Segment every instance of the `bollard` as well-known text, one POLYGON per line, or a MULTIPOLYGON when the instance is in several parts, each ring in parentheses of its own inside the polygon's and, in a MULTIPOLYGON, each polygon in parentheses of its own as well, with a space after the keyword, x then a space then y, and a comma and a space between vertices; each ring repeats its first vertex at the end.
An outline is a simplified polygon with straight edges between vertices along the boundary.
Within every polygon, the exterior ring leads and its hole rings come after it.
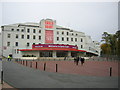
POLYGON ((56 73, 58 70, 58 65, 56 63, 56 73))
POLYGON ((46 63, 44 63, 44 72, 46 68, 46 63))
POLYGON ((26 61, 26 67, 27 65, 27 59, 26 61))
POLYGON ((32 62, 30 62, 30 66, 32 69, 32 62))
POLYGON ((23 64, 23 60, 22 59, 21 64, 23 64))
POLYGON ((23 66, 24 64, 24 59, 23 61, 23 66))
POLYGON ((112 75, 112 67, 110 67, 109 71, 110 69, 110 78, 112 75))
POLYGON ((3 71, 1 69, 1 84, 3 84, 3 71))
POLYGON ((37 68, 37 61, 36 63, 36 70, 37 68))

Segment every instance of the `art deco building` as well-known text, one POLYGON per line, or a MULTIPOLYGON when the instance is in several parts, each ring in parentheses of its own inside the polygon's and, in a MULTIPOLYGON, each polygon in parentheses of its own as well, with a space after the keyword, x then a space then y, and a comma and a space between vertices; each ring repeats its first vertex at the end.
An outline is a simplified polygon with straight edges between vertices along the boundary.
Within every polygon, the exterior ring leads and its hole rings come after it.
POLYGON ((12 54, 14 58, 21 57, 24 55, 33 55, 37 57, 64 57, 68 56, 70 57, 74 57, 78 55, 80 56, 83 55, 89 56, 96 55, 100 55, 100 52, 99 43, 92 40, 90 36, 85 35, 85 33, 73 30, 72 30, 69 28, 64 27, 57 25, 55 20, 49 19, 43 19, 39 22, 41 23, 20 23, 8 25, 1 26, 2 31, 0 35, 2 40, 0 40, 1 46, 1 54, 6 57, 10 54, 12 54))

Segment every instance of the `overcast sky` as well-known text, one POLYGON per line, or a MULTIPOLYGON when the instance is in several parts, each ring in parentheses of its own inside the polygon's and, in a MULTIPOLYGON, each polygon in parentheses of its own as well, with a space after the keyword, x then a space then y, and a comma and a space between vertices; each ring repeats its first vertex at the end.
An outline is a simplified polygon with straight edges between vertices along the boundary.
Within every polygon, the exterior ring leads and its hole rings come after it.
POLYGON ((94 41, 95 40, 100 41, 101 39, 102 33, 106 31, 109 33, 115 33, 118 29, 118 3, 116 2, 4 2, 0 3, 0 12, 2 13, 0 16, 1 22, 0 20, 0 25, 4 25, 17 23, 34 22, 39 23, 41 19, 45 19, 48 18, 53 19, 57 21, 57 25, 63 26, 64 27, 68 27, 74 30, 83 32, 87 35, 90 35, 94 41))

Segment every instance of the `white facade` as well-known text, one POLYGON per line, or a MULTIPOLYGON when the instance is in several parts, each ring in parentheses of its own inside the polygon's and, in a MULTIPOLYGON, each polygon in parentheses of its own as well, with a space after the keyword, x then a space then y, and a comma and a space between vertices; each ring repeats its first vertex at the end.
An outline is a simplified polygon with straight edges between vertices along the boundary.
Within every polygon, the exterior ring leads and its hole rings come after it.
MULTIPOLYGON (((93 42, 90 36, 86 36, 85 33, 73 30, 56 25, 56 21, 54 20, 48 19, 44 19, 39 22, 41 23, 22 23, 7 25, 2 26, 2 33, 3 35, 2 42, 0 42, 1 44, 3 43, 2 47, 3 47, 3 52, 2 52, 3 56, 7 57, 9 54, 13 54, 13 57, 21 57, 22 55, 20 51, 17 50, 22 49, 31 49, 32 47, 32 43, 37 44, 41 43, 42 44, 46 44, 45 37, 46 39, 45 31, 48 30, 53 30, 53 44, 62 44, 77 45, 79 50, 84 50, 90 53, 97 54, 95 55, 100 55, 100 51, 99 44, 98 42, 93 42), (52 21, 53 23, 53 24, 52 28, 46 28, 45 25, 45 21, 52 21)), ((2 35, 0 35, 1 37, 2 37, 2 35)), ((2 50, 0 50, 1 52, 2 50)))

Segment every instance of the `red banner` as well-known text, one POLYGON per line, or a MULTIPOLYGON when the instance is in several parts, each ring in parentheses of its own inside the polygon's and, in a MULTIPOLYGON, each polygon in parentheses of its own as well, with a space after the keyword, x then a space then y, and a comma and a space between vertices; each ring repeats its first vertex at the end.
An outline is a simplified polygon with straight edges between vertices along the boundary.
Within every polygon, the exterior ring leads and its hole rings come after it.
POLYGON ((45 28, 53 28, 54 21, 53 23, 53 21, 47 21, 46 19, 45 24, 45 28))
POLYGON ((53 30, 45 30, 45 43, 53 43, 53 30))

